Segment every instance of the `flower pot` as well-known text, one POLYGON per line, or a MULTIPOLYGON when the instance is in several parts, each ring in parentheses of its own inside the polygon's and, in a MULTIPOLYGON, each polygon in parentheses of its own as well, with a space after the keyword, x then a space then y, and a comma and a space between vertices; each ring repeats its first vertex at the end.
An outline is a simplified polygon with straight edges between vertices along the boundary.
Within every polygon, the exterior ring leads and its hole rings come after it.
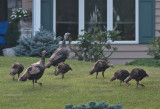
POLYGON ((32 23, 28 21, 26 21, 20 20, 18 24, 18 27, 21 28, 32 28, 32 23))

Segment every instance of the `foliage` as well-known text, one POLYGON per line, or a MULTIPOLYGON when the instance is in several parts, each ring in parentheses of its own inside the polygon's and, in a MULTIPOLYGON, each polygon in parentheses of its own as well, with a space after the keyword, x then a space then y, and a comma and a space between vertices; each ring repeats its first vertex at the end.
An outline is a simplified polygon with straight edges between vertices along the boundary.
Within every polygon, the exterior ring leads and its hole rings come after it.
POLYGON ((16 56, 28 56, 37 57, 41 57, 41 52, 44 50, 48 51, 47 52, 46 57, 47 57, 51 56, 54 51, 56 50, 59 45, 58 44, 61 39, 62 38, 58 37, 55 39, 54 40, 54 36, 52 32, 47 31, 42 28, 37 32, 36 31, 36 35, 30 38, 29 37, 25 38, 25 37, 18 40, 18 44, 17 46, 13 48, 15 50, 16 56))
POLYGON ((159 67, 160 65, 160 60, 152 59, 137 59, 131 62, 125 64, 127 65, 131 65, 142 66, 155 67, 159 67))
POLYGON ((12 47, 17 45, 17 40, 19 39, 20 33, 18 29, 16 24, 12 22, 10 23, 9 24, 8 29, 6 34, 5 39, 7 42, 8 46, 12 47))
POLYGON ((117 50, 117 48, 113 47, 111 47, 111 43, 110 45, 109 40, 110 40, 114 41, 117 37, 117 35, 121 32, 117 31, 106 31, 104 28, 103 30, 99 27, 92 27, 94 28, 89 28, 88 31, 84 31, 84 34, 82 35, 77 36, 79 37, 77 41, 78 41, 78 47, 73 45, 69 47, 71 48, 70 49, 75 53, 75 56, 77 56, 79 60, 88 61, 97 61, 99 59, 103 59, 107 61, 107 58, 112 55, 113 52, 117 50), (110 50, 111 52, 107 57, 105 56, 104 51, 106 50, 110 50))
MULTIPOLYGON (((158 96, 160 91, 160 77, 159 68, 151 67, 147 67, 141 66, 141 68, 145 69, 149 75, 149 78, 145 78, 139 83, 143 83, 146 87, 139 87, 139 89, 136 88, 136 82, 133 80, 129 81, 130 85, 122 84, 120 87, 120 81, 116 80, 112 82, 109 82, 110 78, 114 75, 114 72, 120 69, 125 69, 130 72, 133 68, 140 66, 114 65, 114 69, 108 69, 105 73, 105 78, 102 77, 101 72, 96 80, 95 75, 88 75, 89 70, 93 67, 94 63, 90 62, 86 62, 74 60, 66 60, 65 64, 66 63, 70 65, 74 69, 66 73, 63 81, 60 76, 54 76, 53 73, 54 68, 45 69, 45 71, 41 79, 38 80, 38 82, 42 82, 42 87, 35 83, 34 90, 32 87, 32 81, 28 80, 25 82, 21 82, 15 79, 19 79, 16 74, 14 82, 9 74, 9 73, 14 62, 20 62, 24 65, 25 69, 31 64, 36 62, 40 60, 40 58, 34 57, 6 57, 0 56, 0 73, 1 77, 0 82, 0 109, 31 109, 29 108, 36 109, 64 109, 65 105, 70 103, 74 105, 85 104, 91 101, 104 101, 110 104, 120 103, 126 109, 159 109, 160 105, 160 96, 158 96)), ((46 58, 46 63, 48 62, 48 58, 46 58)), ((24 70, 21 75, 23 76, 24 70)))
MULTIPOLYGON (((155 38, 157 39, 151 41, 150 45, 148 47, 147 53, 152 56, 154 56, 154 59, 160 59, 160 37, 155 38)), ((160 29, 158 32, 160 33, 160 29)))
POLYGON ((76 106, 74 106, 71 104, 66 105, 65 109, 123 109, 123 107, 119 104, 109 106, 107 103, 102 101, 103 102, 92 102, 94 101, 90 102, 87 104, 83 104, 76 106))
POLYGON ((32 11, 30 10, 24 10, 20 8, 15 11, 11 13, 13 14, 10 16, 11 20, 11 22, 17 22, 21 20, 26 21, 31 21, 32 19, 32 11))

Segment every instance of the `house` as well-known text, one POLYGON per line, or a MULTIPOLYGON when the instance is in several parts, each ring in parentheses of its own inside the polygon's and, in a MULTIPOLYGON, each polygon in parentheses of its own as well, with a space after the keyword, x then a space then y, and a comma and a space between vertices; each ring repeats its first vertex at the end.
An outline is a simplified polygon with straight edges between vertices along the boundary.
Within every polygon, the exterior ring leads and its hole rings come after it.
MULTIPOLYGON (((71 32, 73 41, 72 44, 77 44, 76 38, 78 34, 83 34, 82 29, 87 28, 91 25, 96 22, 100 26, 105 27, 109 30, 120 30, 121 33, 117 41, 112 42, 112 45, 117 47, 118 51, 114 52, 112 56, 108 59, 114 64, 124 64, 131 61, 135 59, 146 58, 153 58, 145 52, 147 49, 148 43, 156 37, 160 36, 156 30, 160 30, 160 0, 22 0, 22 8, 27 9, 28 7, 32 8, 33 13, 32 28, 32 33, 35 34, 35 32, 39 30, 40 26, 42 26, 47 29, 55 32, 57 36, 61 36, 66 32, 71 32)), ((69 58, 74 58, 72 52, 69 58)), ((109 50, 105 53, 110 52, 109 50)))

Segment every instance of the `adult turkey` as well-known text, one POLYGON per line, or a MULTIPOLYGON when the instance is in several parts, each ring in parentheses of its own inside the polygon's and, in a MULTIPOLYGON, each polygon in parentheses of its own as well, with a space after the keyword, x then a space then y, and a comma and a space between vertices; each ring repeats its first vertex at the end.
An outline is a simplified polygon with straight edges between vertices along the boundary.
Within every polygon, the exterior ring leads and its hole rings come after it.
POLYGON ((108 63, 106 61, 102 60, 98 60, 94 65, 92 69, 90 70, 89 74, 91 75, 96 72, 96 78, 97 80, 98 73, 101 72, 102 72, 102 75, 104 79, 104 74, 105 70, 111 67, 112 68, 114 68, 113 65, 108 65, 108 63))
POLYGON ((24 74, 19 78, 19 81, 26 81, 27 79, 32 80, 33 84, 33 89, 34 87, 34 83, 38 83, 41 87, 42 85, 42 83, 41 82, 37 82, 37 80, 41 78, 43 74, 45 69, 45 64, 44 66, 45 62, 45 57, 46 51, 44 50, 43 49, 42 54, 41 60, 36 63, 31 64, 26 70, 24 74))
POLYGON ((144 87, 144 85, 139 83, 139 81, 140 81, 145 77, 149 77, 149 76, 146 72, 146 71, 140 68, 134 68, 131 72, 129 76, 129 77, 126 78, 125 83, 129 85, 128 82, 133 79, 135 79, 137 83, 137 89, 139 84, 140 85, 143 87, 144 87))
POLYGON ((52 67, 50 66, 55 66, 55 67, 61 62, 63 62, 68 58, 69 52, 67 48, 66 43, 65 43, 68 38, 68 36, 69 38, 71 34, 69 33, 65 33, 64 38, 62 43, 57 50, 53 53, 49 59, 49 61, 46 65, 45 67, 48 68, 52 67))
POLYGON ((12 70, 10 71, 10 75, 13 76, 13 81, 14 79, 14 77, 17 73, 18 75, 18 79, 19 77, 21 72, 23 71, 24 67, 21 63, 17 62, 15 62, 12 66, 12 70))
POLYGON ((110 80, 110 82, 115 81, 113 80, 119 79, 120 81, 120 86, 122 82, 124 82, 125 79, 129 76, 129 72, 126 70, 119 70, 115 72, 114 75, 110 80))
POLYGON ((58 64, 58 68, 57 71, 56 69, 54 73, 56 77, 58 75, 61 73, 62 75, 62 80, 64 78, 64 74, 68 72, 69 70, 73 70, 72 69, 69 65, 64 63, 65 62, 62 62, 58 64))

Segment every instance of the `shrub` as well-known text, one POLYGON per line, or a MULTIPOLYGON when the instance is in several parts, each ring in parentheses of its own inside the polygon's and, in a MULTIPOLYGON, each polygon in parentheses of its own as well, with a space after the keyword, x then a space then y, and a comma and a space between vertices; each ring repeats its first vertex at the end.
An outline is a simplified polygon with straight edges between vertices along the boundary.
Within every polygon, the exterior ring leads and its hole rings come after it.
POLYGON ((103 30, 99 27, 96 27, 88 29, 88 31, 84 31, 84 34, 82 35, 77 36, 79 37, 77 41, 79 41, 78 44, 78 46, 73 46, 75 45, 70 46, 70 49, 74 52, 76 57, 78 57, 79 60, 88 61, 97 61, 99 59, 107 60, 109 56, 111 56, 113 52, 117 50, 117 48, 115 47, 111 47, 111 44, 107 41, 111 40, 114 41, 117 37, 117 35, 121 32, 117 31, 106 31, 104 28, 103 30), (111 53, 106 56, 105 57, 104 51, 106 50, 111 50, 111 53))
POLYGON ((83 104, 76 106, 71 105, 73 104, 69 104, 65 106, 65 109, 123 109, 123 107, 119 104, 112 105, 108 105, 108 104, 102 101, 103 102, 90 102, 87 104, 83 104))
POLYGON ((16 24, 12 22, 11 22, 8 27, 8 28, 5 38, 6 41, 8 46, 12 47, 17 45, 17 40, 19 39, 20 33, 17 27, 17 24, 16 24))
MULTIPOLYGON (((148 50, 147 51, 148 55, 154 56, 154 59, 160 59, 160 37, 155 38, 157 39, 151 41, 150 45, 148 46, 148 50)), ((160 33, 160 29, 158 32, 160 33)))
POLYGON ((47 31, 42 28, 37 32, 36 31, 36 35, 34 37, 28 38, 30 37, 26 38, 20 39, 18 41, 19 46, 18 44, 17 46, 13 48, 15 50, 16 56, 28 56, 37 57, 41 57, 41 52, 44 50, 48 51, 47 52, 46 57, 47 57, 51 56, 54 51, 56 50, 59 45, 58 44, 61 39, 62 38, 58 37, 55 39, 54 40, 54 36, 52 32, 47 31))

